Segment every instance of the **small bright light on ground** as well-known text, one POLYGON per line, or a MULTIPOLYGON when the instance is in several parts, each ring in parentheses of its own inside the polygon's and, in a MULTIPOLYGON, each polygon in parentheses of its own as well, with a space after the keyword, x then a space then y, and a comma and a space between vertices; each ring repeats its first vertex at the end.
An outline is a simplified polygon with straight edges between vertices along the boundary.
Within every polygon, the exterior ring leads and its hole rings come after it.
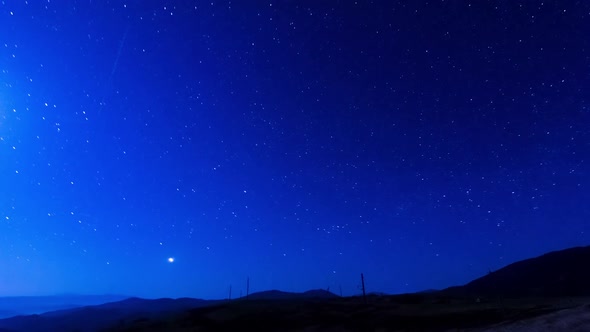
POLYGON ((175 262, 174 261, 174 259, 175 258, 172 257, 168 258, 168 262, 171 263, 175 262))

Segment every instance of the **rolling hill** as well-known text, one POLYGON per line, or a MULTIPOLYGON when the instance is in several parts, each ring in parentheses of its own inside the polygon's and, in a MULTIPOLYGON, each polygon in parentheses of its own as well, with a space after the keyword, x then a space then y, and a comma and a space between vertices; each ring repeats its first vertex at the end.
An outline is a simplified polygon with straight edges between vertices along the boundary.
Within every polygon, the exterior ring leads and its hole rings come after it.
POLYGON ((538 297, 579 296, 590 296, 590 246, 571 248, 559 251, 550 252, 541 256, 516 262, 472 281, 462 286, 453 287, 443 290, 442 293, 461 296, 491 296, 514 297, 538 297))

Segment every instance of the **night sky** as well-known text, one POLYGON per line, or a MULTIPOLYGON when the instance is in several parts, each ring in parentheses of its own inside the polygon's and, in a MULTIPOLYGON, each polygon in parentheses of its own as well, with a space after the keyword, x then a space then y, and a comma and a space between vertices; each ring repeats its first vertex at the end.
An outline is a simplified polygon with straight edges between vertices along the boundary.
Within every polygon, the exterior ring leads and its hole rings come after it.
POLYGON ((225 298, 231 284, 234 296, 245 295, 248 276, 251 292, 273 289, 300 291, 321 288, 351 296, 360 292, 360 272, 365 274, 367 291, 398 293, 459 285, 518 260, 569 247, 590 244, 590 4, 585 1, 315 1, 28 1, 4 1, 0 3, 0 295, 119 294, 131 296, 225 298))

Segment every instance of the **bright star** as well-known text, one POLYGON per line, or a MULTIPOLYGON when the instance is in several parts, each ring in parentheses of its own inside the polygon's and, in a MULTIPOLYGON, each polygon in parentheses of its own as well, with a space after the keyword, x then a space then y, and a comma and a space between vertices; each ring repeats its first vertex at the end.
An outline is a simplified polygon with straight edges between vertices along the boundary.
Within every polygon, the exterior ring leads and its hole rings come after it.
POLYGON ((168 258, 168 262, 171 263, 173 263, 175 259, 173 257, 169 257, 171 258, 168 258))

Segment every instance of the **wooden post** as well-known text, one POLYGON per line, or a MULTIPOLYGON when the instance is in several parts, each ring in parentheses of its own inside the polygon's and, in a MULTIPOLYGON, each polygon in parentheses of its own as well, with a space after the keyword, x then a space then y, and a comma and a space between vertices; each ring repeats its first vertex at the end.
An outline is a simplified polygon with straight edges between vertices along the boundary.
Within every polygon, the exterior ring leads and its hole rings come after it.
POLYGON ((363 300, 365 304, 367 303, 366 296, 365 285, 364 280, 364 276, 362 272, 361 275, 361 281, 363 296, 363 300))
POLYGON ((249 288, 250 284, 249 277, 247 277, 247 290, 246 299, 248 299, 249 295, 249 288))

